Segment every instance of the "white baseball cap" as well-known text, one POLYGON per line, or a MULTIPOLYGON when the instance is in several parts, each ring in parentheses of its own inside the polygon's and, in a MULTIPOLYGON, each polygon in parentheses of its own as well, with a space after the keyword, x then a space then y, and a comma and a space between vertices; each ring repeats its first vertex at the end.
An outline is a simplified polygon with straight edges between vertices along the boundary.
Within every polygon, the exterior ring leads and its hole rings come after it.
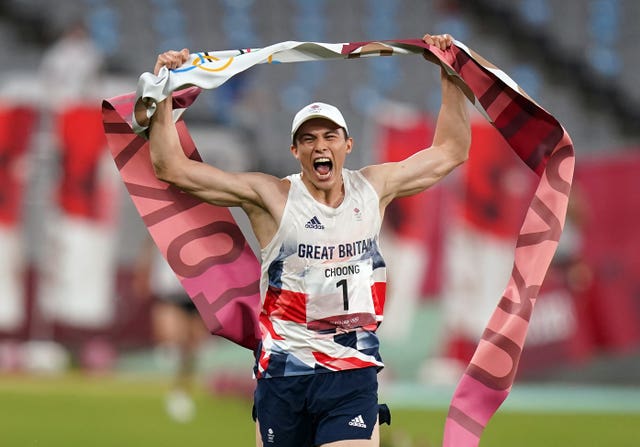
POLYGON ((334 106, 320 102, 314 102, 302 108, 294 117, 292 125, 291 135, 292 139, 299 128, 308 120, 316 118, 325 118, 344 128, 348 135, 348 130, 345 119, 339 109, 334 106))

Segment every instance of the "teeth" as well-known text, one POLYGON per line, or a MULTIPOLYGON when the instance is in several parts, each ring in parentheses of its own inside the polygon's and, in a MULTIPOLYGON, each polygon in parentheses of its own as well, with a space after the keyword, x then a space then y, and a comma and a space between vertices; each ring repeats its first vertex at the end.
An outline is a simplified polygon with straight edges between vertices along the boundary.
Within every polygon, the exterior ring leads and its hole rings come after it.
POLYGON ((323 158, 319 158, 314 161, 316 163, 321 163, 330 162, 330 159, 326 157, 321 157, 323 158))

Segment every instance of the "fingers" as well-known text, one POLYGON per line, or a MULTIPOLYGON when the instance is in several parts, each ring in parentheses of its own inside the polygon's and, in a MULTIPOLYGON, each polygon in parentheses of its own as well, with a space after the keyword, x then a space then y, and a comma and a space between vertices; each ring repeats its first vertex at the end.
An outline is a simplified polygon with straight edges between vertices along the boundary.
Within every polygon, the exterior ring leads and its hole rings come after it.
POLYGON ((190 53, 187 48, 183 48, 182 50, 178 51, 174 50, 170 50, 165 52, 158 55, 154 69, 154 74, 158 74, 159 70, 164 66, 170 69, 175 69, 181 66, 188 60, 190 53))
POLYGON ((449 34, 445 34, 437 35, 425 34, 422 39, 426 43, 436 47, 443 51, 450 47, 453 43, 453 37, 449 34))

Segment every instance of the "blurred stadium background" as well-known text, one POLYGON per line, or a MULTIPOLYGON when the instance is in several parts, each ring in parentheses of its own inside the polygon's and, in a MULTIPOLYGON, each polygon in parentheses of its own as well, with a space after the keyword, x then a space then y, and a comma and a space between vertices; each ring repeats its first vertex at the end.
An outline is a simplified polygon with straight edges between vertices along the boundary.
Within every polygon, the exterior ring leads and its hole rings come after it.
MULTIPOLYGON (((539 298, 513 393, 504 405, 504 411, 640 415, 640 212, 640 102, 638 50, 640 3, 633 0, 478 0, 474 2, 434 0, 62 0, 3 0, 0 4, 0 57, 5 61, 0 72, 0 413, 9 415, 14 401, 52 380, 80 384, 100 373, 108 389, 119 389, 115 377, 167 381, 176 365, 156 352, 149 315, 153 301, 135 296, 134 269, 147 233, 128 198, 105 149, 100 120, 100 99, 134 90, 139 74, 152 70, 157 53, 168 49, 215 50, 264 46, 286 40, 341 42, 421 37, 425 33, 449 33, 509 73, 523 89, 563 124, 576 146, 577 166, 567 227, 539 298), (89 38, 69 45, 68 31, 79 22, 87 28, 89 38)), ((381 332, 386 368, 382 376, 381 395, 397 408, 442 411, 508 279, 514 240, 533 185, 528 174, 483 119, 473 119, 472 159, 441 185, 390 210, 383 248, 389 260, 389 308, 381 332)), ((343 110, 357 146, 349 161, 352 167, 395 158, 429 143, 440 101, 437 69, 408 56, 349 61, 263 66, 236 77, 220 88, 202 95, 185 118, 204 158, 232 170, 261 170, 282 176, 297 169, 288 151, 288 130, 293 112, 315 99, 337 104, 343 110)), ((229 395, 246 403, 251 393, 251 354, 222 340, 210 340, 201 348, 197 369, 204 401, 229 395)), ((640 439, 637 421, 624 426, 632 433, 618 443, 595 442, 580 445, 632 445, 625 439, 640 439)), ((26 435, 5 445, 31 445, 26 435)), ((160 411, 149 424, 163 424, 160 411)), ((577 419, 576 425, 590 425, 589 419, 577 419)), ((149 392, 164 392, 156 383, 149 392)), ((621 433, 621 424, 608 426, 621 433)))

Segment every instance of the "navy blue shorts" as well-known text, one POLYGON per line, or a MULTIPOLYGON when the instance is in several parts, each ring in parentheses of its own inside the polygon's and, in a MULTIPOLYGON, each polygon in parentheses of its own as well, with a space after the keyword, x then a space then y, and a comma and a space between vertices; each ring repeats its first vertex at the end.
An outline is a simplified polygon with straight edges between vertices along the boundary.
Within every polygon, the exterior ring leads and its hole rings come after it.
POLYGON ((259 424, 264 447, 309 447, 342 440, 361 439, 370 439, 379 414, 377 371, 375 367, 296 376, 259 379, 254 396, 254 408, 259 424))

